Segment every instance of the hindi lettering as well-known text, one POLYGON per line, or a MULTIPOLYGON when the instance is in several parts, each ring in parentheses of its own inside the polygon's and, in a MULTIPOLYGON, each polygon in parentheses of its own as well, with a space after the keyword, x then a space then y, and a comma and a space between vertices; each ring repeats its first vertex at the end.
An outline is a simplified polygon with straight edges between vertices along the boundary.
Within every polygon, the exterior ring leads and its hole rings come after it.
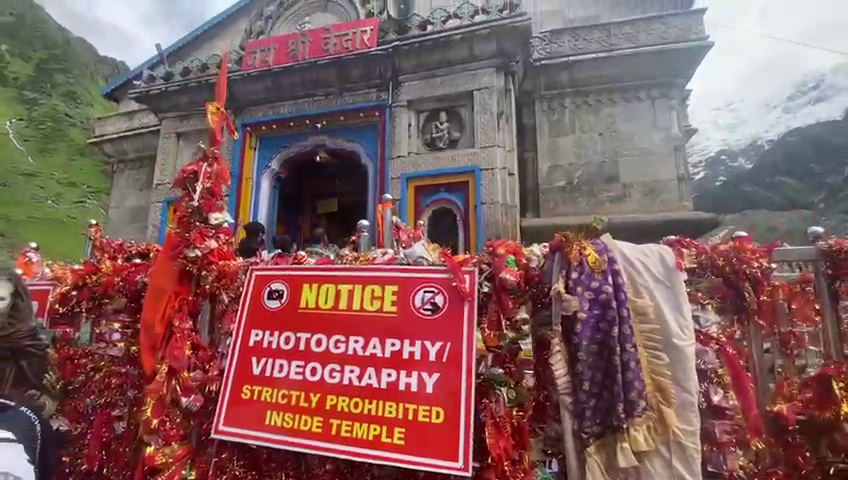
POLYGON ((373 33, 374 28, 370 26, 358 29, 356 37, 356 48, 358 49, 362 48, 362 44, 360 42, 364 42, 364 46, 369 48, 373 46, 371 42, 371 37, 373 33))
POLYGON ((329 27, 325 29, 325 32, 322 36, 322 47, 325 52, 332 54, 338 53, 339 49, 339 39, 337 33, 333 33, 329 27))
POLYGON ((295 35, 289 42, 289 48, 288 52, 290 57, 298 61, 306 60, 309 56, 309 48, 312 41, 306 33, 301 32, 295 35))

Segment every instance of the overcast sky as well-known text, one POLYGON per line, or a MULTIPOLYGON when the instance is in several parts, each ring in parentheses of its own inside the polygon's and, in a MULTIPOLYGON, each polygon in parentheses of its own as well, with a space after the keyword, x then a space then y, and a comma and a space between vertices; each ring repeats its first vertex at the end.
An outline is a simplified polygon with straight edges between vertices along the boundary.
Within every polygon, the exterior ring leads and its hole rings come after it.
MULTIPOLYGON (((837 54, 767 38, 761 35, 773 36, 836 50, 848 51, 848 0, 697 0, 700 5, 708 5, 707 28, 716 44, 690 84, 694 90, 691 104, 693 124, 713 122, 726 105, 740 100, 765 99, 785 90, 801 76, 811 71, 822 70, 835 63, 848 61, 848 56, 837 54)), ((133 68, 154 53, 156 42, 166 46, 232 4, 234 0, 37 0, 61 23, 78 35, 85 37, 103 53, 123 60, 133 68)))
POLYGON ((848 55, 828 52, 824 48, 848 53, 848 0, 706 0, 709 7, 706 19, 708 31, 716 45, 700 67, 690 85, 693 90, 692 101, 693 121, 725 106, 743 100, 779 100, 799 78, 811 72, 824 71, 836 64, 848 62, 848 55), (799 45, 767 37, 776 37, 815 46, 819 49, 799 45))

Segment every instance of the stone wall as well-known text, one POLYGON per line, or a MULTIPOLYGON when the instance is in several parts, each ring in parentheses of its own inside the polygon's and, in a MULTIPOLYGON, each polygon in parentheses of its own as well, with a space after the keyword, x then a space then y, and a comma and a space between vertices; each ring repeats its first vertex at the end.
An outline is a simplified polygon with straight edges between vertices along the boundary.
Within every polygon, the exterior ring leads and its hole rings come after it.
POLYGON ((168 116, 162 119, 159 142, 154 171, 152 178, 152 187, 149 198, 150 207, 148 220, 147 239, 150 243, 159 241, 161 218, 167 201, 175 196, 176 192, 171 192, 171 186, 179 169, 194 158, 198 150, 198 143, 207 141, 208 135, 208 128, 205 115, 197 114, 168 116))
POLYGON ((517 162, 515 143, 515 104, 512 82, 502 69, 494 67, 471 67, 460 70, 455 69, 402 78, 391 107, 392 125, 392 146, 389 167, 392 194, 398 199, 401 192, 401 176, 406 173, 461 167, 476 166, 481 167, 483 232, 485 238, 519 238, 519 212, 517 162), (456 147, 437 151, 430 151, 422 147, 421 119, 430 112, 437 112, 446 109, 457 111, 463 118, 465 134, 472 137, 464 142, 461 138, 456 147))
POLYGON ((668 86, 644 87, 570 92, 547 96, 538 101, 536 109, 540 216, 545 217, 597 214, 601 215, 678 212, 691 210, 691 201, 688 190, 688 173, 685 160, 685 140, 681 132, 685 118, 684 90, 680 87, 668 86))
POLYGON ((107 234, 114 237, 140 241, 146 240, 157 147, 159 136, 159 121, 153 113, 133 102, 125 101, 118 112, 96 119, 93 123, 94 137, 88 142, 98 148, 108 157, 112 173, 112 185, 108 210, 107 234))
POLYGON ((150 197, 155 161, 155 156, 133 160, 121 161, 113 164, 112 185, 108 213, 108 220, 107 232, 109 236, 128 240, 143 241, 147 240, 148 219, 150 207, 150 197))

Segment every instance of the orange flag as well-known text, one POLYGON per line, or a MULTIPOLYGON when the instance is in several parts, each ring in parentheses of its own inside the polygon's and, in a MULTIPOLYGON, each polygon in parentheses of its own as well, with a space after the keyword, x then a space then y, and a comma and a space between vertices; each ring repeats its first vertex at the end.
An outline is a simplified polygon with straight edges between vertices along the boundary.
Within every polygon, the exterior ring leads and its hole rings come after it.
POLYGON ((216 85, 215 99, 211 102, 207 102, 206 107, 207 120, 210 127, 210 149, 220 148, 223 140, 224 130, 234 138, 238 137, 232 118, 225 108, 227 96, 229 59, 230 59, 229 52, 225 52, 222 56, 222 62, 216 85))
POLYGON ((150 273, 147 290, 142 307, 140 337, 140 351, 143 369, 148 376, 153 375, 157 357, 162 348, 169 324, 169 317, 175 306, 180 294, 187 292, 184 282, 180 281, 179 270, 173 257, 174 250, 176 245, 176 236, 168 231, 164 247, 157 257, 150 273))

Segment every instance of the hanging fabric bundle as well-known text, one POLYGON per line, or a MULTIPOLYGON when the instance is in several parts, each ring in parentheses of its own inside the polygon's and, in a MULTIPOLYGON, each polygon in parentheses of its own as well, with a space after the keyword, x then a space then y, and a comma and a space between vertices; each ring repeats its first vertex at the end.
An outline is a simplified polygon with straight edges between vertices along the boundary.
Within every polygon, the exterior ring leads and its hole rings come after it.
POLYGON ((557 237, 551 246, 551 253, 561 253, 566 261, 561 272, 566 295, 576 298, 573 315, 563 315, 563 340, 570 353, 569 359, 574 390, 573 411, 577 442, 585 455, 587 480, 608 478, 622 469, 629 469, 639 466, 634 453, 652 451, 656 446, 650 432, 646 385, 633 327, 623 275, 617 260, 604 242, 599 239, 571 233, 567 233, 557 237))

